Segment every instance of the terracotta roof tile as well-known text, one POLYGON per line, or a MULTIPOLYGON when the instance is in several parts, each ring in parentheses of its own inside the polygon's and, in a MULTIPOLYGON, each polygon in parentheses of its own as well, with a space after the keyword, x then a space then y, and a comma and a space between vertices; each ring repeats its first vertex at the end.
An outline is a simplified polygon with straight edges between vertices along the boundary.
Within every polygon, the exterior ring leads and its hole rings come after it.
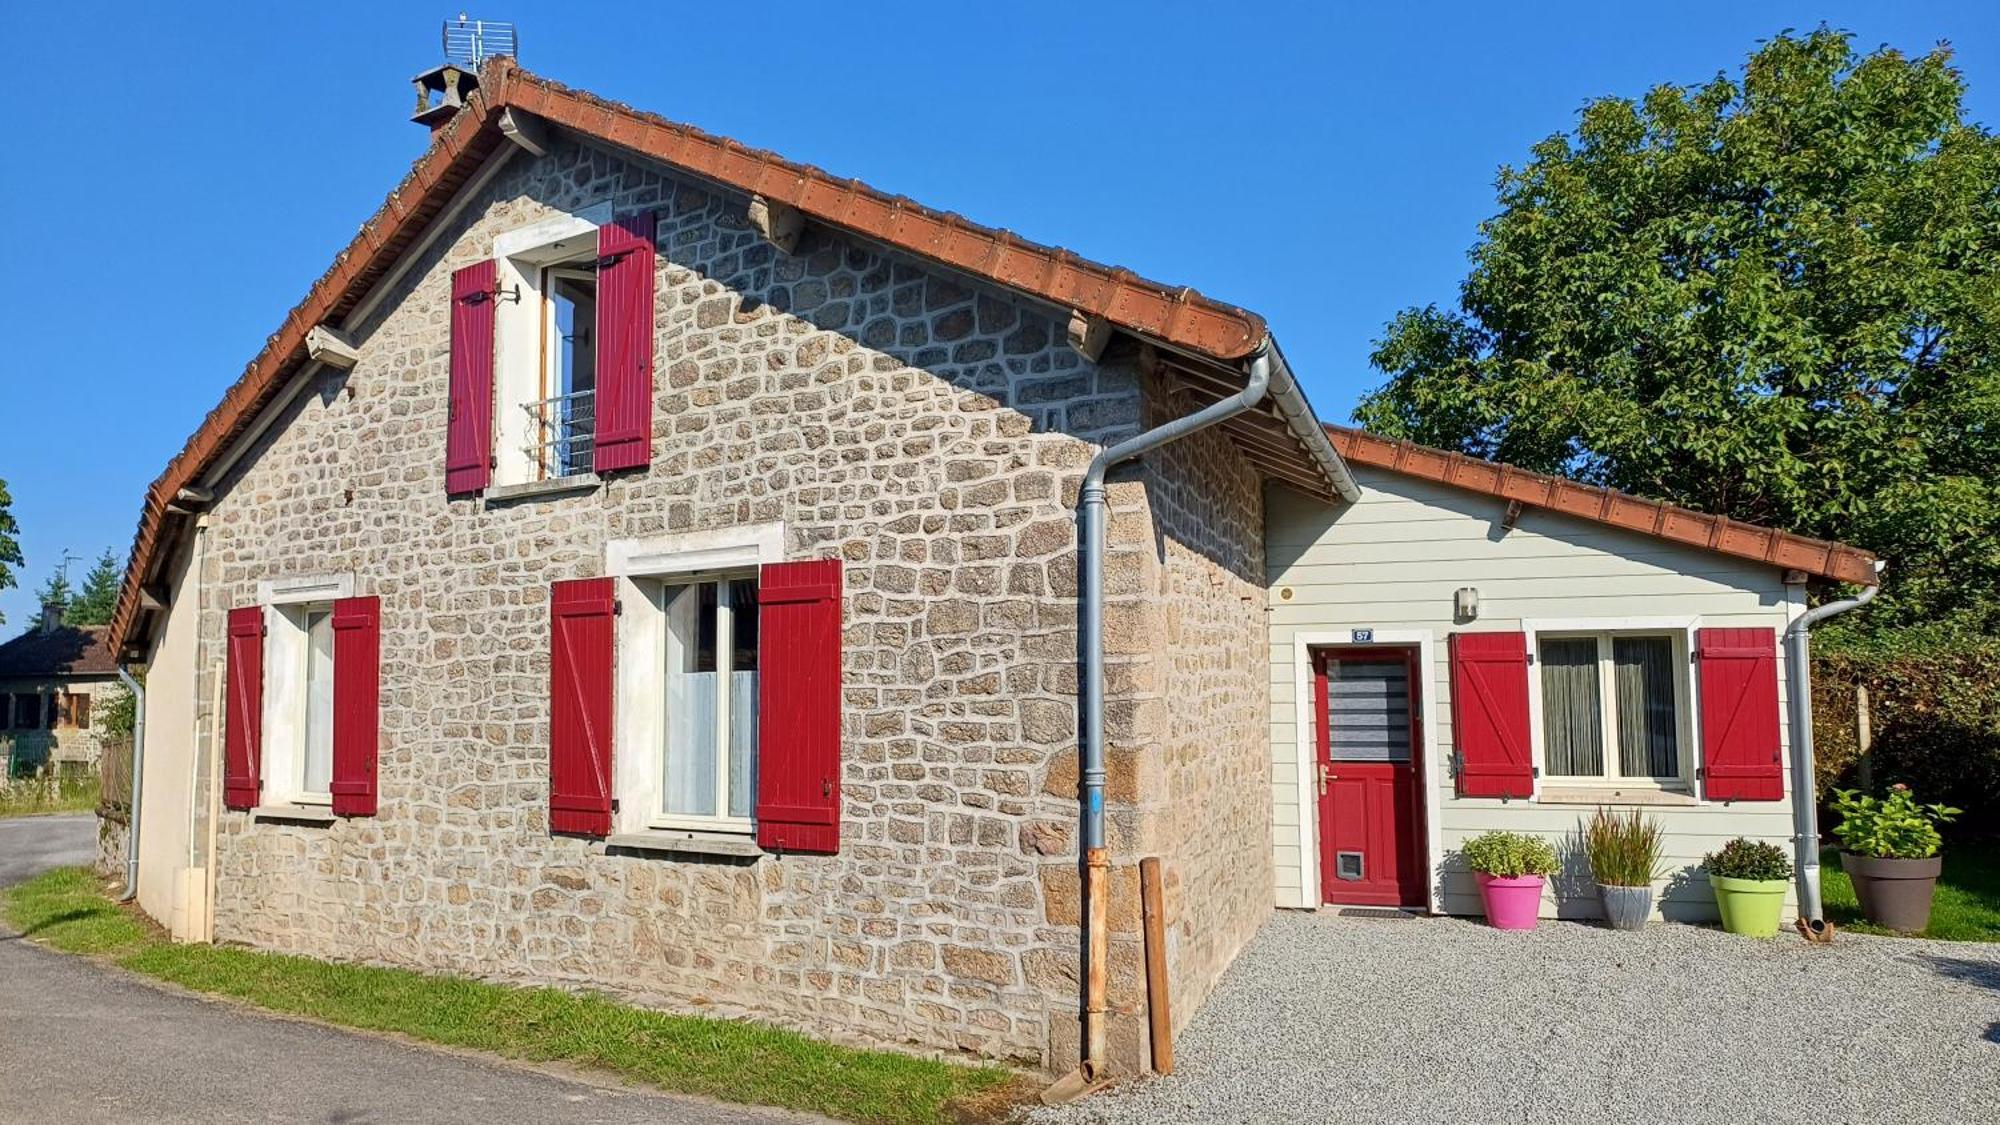
MULTIPOLYGON (((169 547, 166 506, 227 450, 305 360, 304 334, 322 321, 340 322, 393 265, 480 164, 504 141, 497 123, 502 110, 512 107, 685 171, 795 208, 819 221, 958 268, 1059 307, 1073 309, 1210 362, 1235 366, 1262 347, 1269 333, 1263 320, 1251 312, 1172 287, 870 188, 866 185, 552 82, 503 57, 488 62, 465 107, 435 130, 431 146, 321 277, 148 491, 111 630, 112 641, 121 650, 132 642, 141 606, 140 592, 169 547)), ((1319 473, 1312 458, 1300 454, 1305 474, 1319 473)))
POLYGON ((1571 480, 1332 424, 1324 426, 1337 451, 1350 462, 1435 481, 1618 528, 1826 578, 1865 585, 1875 583, 1874 555, 1843 544, 1799 536, 1571 480))

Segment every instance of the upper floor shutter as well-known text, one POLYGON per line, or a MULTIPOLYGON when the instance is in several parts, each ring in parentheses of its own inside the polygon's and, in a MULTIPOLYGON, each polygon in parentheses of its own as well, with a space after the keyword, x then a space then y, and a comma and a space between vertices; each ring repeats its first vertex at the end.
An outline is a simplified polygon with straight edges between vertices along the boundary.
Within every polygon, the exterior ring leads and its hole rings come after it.
POLYGON ((496 261, 486 260, 456 271, 452 276, 446 478, 447 493, 455 495, 483 490, 491 481, 494 396, 493 382, 494 364, 496 261))
POLYGON ((602 836, 610 832, 612 807, 612 740, 615 590, 613 578, 556 582, 551 589, 550 796, 549 821, 552 832, 602 836))
POLYGON ((224 797, 225 806, 234 809, 251 809, 258 804, 261 787, 261 749, 263 666, 265 628, 263 608, 254 606, 230 609, 227 620, 224 797))
POLYGON ((1697 632, 1697 645, 1704 794, 1708 800, 1778 801, 1783 798, 1782 755, 1778 693, 1776 632, 1771 628, 1703 628, 1697 632))
POLYGON ((756 812, 758 844, 770 850, 832 854, 839 850, 842 697, 841 693, 843 586, 841 559, 764 565, 759 584, 759 747, 756 812))
POLYGON ((336 600, 331 617, 334 637, 333 734, 330 792, 334 814, 346 816, 374 816, 377 803, 377 769, 379 740, 380 620, 379 599, 372 596, 336 600))
POLYGON ((594 467, 599 472, 644 466, 650 462, 653 413, 654 311, 655 288, 654 215, 649 211, 619 217, 599 229, 599 263, 597 287, 597 343, 595 408, 594 467))
POLYGON ((1453 731, 1458 753, 1457 788, 1461 797, 1527 797, 1533 794, 1532 744, 1528 700, 1528 660, 1524 633, 1454 633, 1450 639, 1453 731))

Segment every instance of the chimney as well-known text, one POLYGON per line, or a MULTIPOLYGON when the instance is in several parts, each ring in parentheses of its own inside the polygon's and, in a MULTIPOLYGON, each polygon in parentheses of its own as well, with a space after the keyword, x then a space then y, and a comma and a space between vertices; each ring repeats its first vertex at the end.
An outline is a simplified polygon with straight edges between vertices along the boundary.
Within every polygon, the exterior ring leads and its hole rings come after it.
POLYGON ((63 602, 45 602, 41 607, 40 628, 41 633, 51 633, 62 626, 65 610, 63 602))
POLYGON ((429 127, 434 134, 439 129, 466 104, 466 99, 479 85, 476 71, 456 63, 445 63, 415 76, 416 104, 411 120, 429 127))

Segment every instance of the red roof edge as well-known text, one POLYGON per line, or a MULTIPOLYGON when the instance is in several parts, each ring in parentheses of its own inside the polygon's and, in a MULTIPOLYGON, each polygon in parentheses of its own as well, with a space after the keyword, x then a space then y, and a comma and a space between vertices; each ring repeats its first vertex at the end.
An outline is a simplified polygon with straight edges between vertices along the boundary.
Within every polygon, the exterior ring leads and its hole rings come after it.
POLYGON ((1865 586, 1878 583, 1874 555, 1853 547, 1751 524, 1560 477, 1328 423, 1324 427, 1338 452, 1349 462, 1434 481, 1641 534, 1781 568, 1865 586))

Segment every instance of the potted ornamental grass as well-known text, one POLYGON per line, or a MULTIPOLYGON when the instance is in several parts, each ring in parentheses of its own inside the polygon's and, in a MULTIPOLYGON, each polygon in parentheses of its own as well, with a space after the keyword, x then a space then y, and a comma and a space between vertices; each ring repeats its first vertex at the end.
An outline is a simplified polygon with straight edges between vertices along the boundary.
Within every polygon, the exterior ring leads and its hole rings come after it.
POLYGON ((1782 849, 1768 842, 1754 842, 1742 837, 1729 841, 1722 849, 1705 857, 1704 861, 1725 932, 1768 938, 1776 934, 1785 894, 1793 874, 1793 865, 1782 849))
POLYGON ((1962 810, 1937 804, 1919 805, 1906 785, 1896 783, 1882 799, 1849 790, 1837 790, 1831 807, 1843 818, 1833 832, 1841 841, 1841 865, 1850 878, 1863 914, 1871 921, 1895 931, 1914 933, 1927 929, 1936 882, 1941 870, 1941 836, 1936 825, 1953 820, 1962 810))
POLYGON ((1598 890, 1607 924, 1615 930, 1639 930, 1651 914, 1653 889, 1651 884, 1658 874, 1662 850, 1663 829, 1658 820, 1635 808, 1619 814, 1600 807, 1582 829, 1583 845, 1598 890))
POLYGON ((1542 837, 1494 830, 1468 840, 1461 851, 1465 862, 1475 873, 1488 922, 1496 928, 1511 930, 1532 930, 1536 924, 1546 878, 1557 870, 1558 862, 1554 846, 1542 837))

